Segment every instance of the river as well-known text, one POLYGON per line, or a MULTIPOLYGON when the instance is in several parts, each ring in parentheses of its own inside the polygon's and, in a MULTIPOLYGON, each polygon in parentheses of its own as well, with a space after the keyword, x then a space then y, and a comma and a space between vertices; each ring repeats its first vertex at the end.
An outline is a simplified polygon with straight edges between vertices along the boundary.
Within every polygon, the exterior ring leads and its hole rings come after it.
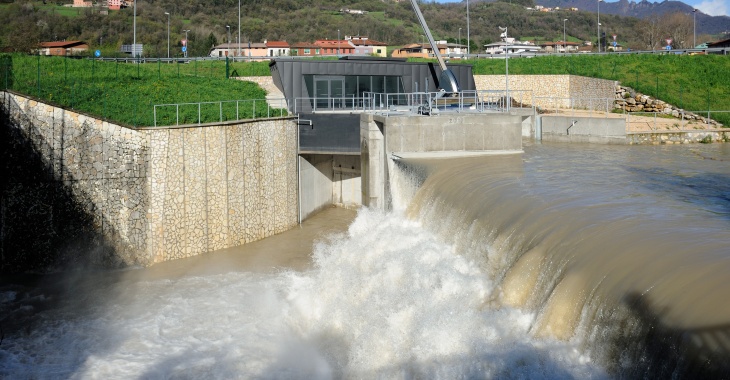
POLYGON ((392 164, 392 211, 326 209, 294 230, 243 247, 157 265, 147 269, 7 278, 0 287, 0 316, 5 338, 0 344, 0 378, 147 378, 545 378, 684 377, 728 375, 726 330, 730 319, 730 231, 730 146, 719 144, 684 146, 604 146, 600 145, 528 144, 523 154, 440 160, 406 160, 392 164))

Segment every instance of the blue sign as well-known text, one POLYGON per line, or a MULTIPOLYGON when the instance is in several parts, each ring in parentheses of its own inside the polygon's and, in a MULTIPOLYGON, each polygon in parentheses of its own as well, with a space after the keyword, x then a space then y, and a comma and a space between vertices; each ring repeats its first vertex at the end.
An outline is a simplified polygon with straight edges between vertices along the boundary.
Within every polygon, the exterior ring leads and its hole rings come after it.
POLYGON ((615 41, 613 41, 613 46, 616 47, 617 46, 617 42, 615 41))
POLYGON ((102 56, 101 55, 101 54, 100 50, 96 50, 95 52, 95 56, 98 57, 102 56))
POLYGON ((671 45, 667 45, 666 48, 666 50, 671 50, 671 48, 672 50, 671 45))
POLYGON ((182 47, 182 52, 186 52, 187 51, 187 47, 185 46, 182 47))

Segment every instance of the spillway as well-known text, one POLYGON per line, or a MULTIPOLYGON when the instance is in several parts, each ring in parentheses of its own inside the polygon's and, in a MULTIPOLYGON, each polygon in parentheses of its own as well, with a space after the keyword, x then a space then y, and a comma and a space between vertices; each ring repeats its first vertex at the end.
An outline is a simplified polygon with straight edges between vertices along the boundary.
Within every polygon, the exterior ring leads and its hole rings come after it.
POLYGON ((391 212, 362 208, 352 222, 327 210, 297 229, 252 244, 248 253, 230 252, 161 264, 153 268, 91 274, 73 273, 3 282, 0 288, 0 312, 4 338, 0 345, 0 378, 318 378, 546 378, 690 378, 727 377, 727 344, 730 237, 730 150, 726 145, 668 146, 612 146, 527 144, 522 154, 434 160, 410 159, 390 162, 391 212), (327 218, 350 226, 333 234, 327 218))

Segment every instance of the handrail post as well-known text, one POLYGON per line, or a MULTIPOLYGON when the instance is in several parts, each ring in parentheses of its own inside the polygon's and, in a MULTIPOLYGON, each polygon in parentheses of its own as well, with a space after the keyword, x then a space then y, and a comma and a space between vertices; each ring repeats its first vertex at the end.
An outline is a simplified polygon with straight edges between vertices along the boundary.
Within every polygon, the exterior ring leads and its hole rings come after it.
POLYGON ((176 104, 176 125, 179 125, 179 104, 176 104))

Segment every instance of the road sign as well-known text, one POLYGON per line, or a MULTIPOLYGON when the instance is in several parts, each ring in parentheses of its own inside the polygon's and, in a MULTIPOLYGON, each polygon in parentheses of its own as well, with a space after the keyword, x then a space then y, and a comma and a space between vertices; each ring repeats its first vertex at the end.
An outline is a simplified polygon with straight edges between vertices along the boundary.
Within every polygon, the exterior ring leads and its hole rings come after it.
POLYGON ((184 38, 182 41, 181 39, 182 46, 186 46, 187 42, 186 38, 185 40, 184 38))
POLYGON ((614 35, 612 36, 614 41, 616 40, 617 36, 618 35, 614 35))
POLYGON ((671 45, 673 40, 671 39, 666 39, 667 45, 669 46, 671 45))
POLYGON ((617 47, 617 42, 615 41, 613 41, 613 46, 616 47, 617 47))
POLYGON ((101 55, 101 54, 100 50, 96 50, 94 54, 95 54, 96 57, 100 57, 101 55))
POLYGON ((185 46, 182 47, 182 52, 186 52, 187 51, 187 47, 185 46))

